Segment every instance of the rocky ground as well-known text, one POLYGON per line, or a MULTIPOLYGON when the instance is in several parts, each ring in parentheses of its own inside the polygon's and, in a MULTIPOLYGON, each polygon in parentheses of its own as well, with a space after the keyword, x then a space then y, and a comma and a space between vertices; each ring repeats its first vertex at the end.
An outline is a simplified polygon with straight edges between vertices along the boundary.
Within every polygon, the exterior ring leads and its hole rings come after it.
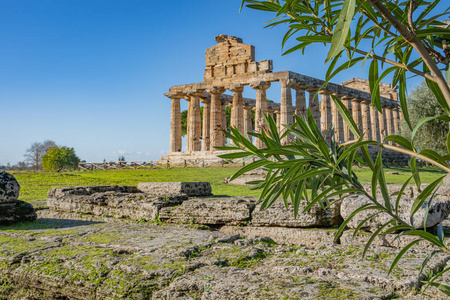
MULTIPOLYGON (((61 219, 48 218, 53 214, 45 209, 39 211, 40 218, 34 222, 18 224, 0 229, 0 299, 22 299, 30 295, 36 299, 262 299, 391 299, 398 297, 409 299, 449 299, 437 289, 430 288, 423 292, 416 292, 418 268, 429 250, 421 247, 410 250, 391 275, 387 277, 387 271, 398 249, 377 244, 376 248, 371 248, 366 258, 362 258, 360 240, 352 245, 349 235, 339 244, 333 244, 327 240, 321 243, 312 243, 299 235, 288 245, 277 244, 273 240, 255 232, 249 235, 242 231, 242 227, 230 226, 216 227, 212 231, 205 226, 155 223, 151 222, 106 222, 100 217, 86 221, 84 215, 60 215, 61 219)), ((450 257, 442 254, 435 256, 422 276, 422 280, 446 264, 450 257)), ((331 236, 335 230, 322 230, 308 229, 309 237, 324 235, 331 236)), ((287 229, 302 231, 294 228, 287 229)))

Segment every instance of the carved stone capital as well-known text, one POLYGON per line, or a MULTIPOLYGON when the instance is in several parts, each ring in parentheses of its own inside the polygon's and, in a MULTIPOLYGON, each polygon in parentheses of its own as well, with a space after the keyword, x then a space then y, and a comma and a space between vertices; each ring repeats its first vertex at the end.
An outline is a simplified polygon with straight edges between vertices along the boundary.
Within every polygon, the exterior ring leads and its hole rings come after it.
POLYGON ((227 89, 234 93, 240 92, 242 93, 244 89, 244 86, 240 84, 234 84, 229 86, 228 85, 227 89))
POLYGON ((260 90, 264 90, 268 89, 271 85, 271 83, 267 81, 257 81, 250 83, 250 87, 254 89, 260 90))
POLYGON ((225 92, 225 88, 216 86, 212 86, 214 87, 210 87, 206 89, 207 92, 211 94, 221 94, 225 92))
POLYGON ((179 99, 183 98, 183 94, 179 92, 169 92, 164 94, 165 96, 171 99, 179 99))
POLYGON ((290 87, 288 88, 292 88, 297 85, 298 81, 294 79, 280 79, 279 81, 281 85, 281 87, 285 88, 290 87))
POLYGON ((190 96, 199 97, 203 96, 204 89, 193 89, 188 91, 187 90, 187 94, 190 96))

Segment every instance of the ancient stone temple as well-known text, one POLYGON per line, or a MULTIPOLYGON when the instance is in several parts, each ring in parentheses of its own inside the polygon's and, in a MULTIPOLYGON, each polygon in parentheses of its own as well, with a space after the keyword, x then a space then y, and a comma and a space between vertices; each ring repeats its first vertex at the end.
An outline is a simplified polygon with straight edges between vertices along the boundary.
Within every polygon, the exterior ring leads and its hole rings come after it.
MULTIPOLYGON (((264 126, 263 112, 275 116, 280 132, 285 128, 281 124, 293 124, 293 115, 304 116, 308 106, 325 137, 329 139, 328 131, 333 124, 335 131, 335 140, 340 143, 353 139, 353 135, 339 114, 330 95, 338 96, 351 113, 365 138, 382 141, 385 136, 399 131, 399 121, 402 117, 397 99, 397 91, 389 84, 381 83, 380 90, 383 114, 379 113, 371 104, 368 80, 356 78, 348 80, 341 84, 329 83, 322 88, 324 81, 290 71, 272 72, 273 65, 271 60, 255 61, 255 47, 242 42, 241 38, 225 35, 215 36, 217 44, 206 50, 204 78, 203 82, 172 86, 169 93, 164 94, 172 100, 171 117, 170 151, 162 160, 174 162, 186 159, 214 159, 220 152, 214 147, 223 146, 227 141, 220 129, 226 127, 225 106, 231 107, 231 126, 235 126, 244 134, 248 132, 261 132, 264 126), (188 101, 187 133, 186 152, 183 153, 180 103, 181 99, 188 101), (279 103, 267 101, 266 90, 271 87, 271 82, 279 82, 281 86, 279 103), (251 99, 242 97, 244 87, 254 90, 255 98, 251 99), (255 120, 253 126, 251 110, 254 110, 255 120), (200 112, 201 105, 203 105, 203 119, 200 112), (223 94, 228 89, 233 95, 223 94)), ((264 147, 260 139, 251 141, 258 147, 264 147)), ((289 136, 283 142, 288 143, 289 136)))

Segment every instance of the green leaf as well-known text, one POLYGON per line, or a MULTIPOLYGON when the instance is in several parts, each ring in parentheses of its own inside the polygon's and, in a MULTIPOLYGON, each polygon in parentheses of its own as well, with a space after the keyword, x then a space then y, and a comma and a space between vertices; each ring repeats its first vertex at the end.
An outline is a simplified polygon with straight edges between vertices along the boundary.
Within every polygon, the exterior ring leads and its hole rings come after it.
POLYGON ((395 211, 396 215, 398 215, 398 211, 399 205, 400 200, 403 195, 404 191, 412 178, 413 178, 413 175, 411 175, 408 179, 402 186, 397 196, 396 202, 395 205, 395 211))
POLYGON ((346 123, 355 136, 355 137, 359 138, 360 136, 359 130, 351 115, 348 110, 344 105, 341 100, 334 95, 331 94, 331 97, 335 103, 338 110, 343 119, 346 123))
POLYGON ((428 197, 447 174, 441 176, 426 187, 418 196, 415 200, 411 208, 410 216, 413 216, 419 209, 423 204, 428 197))
POLYGON ((249 164, 237 171, 230 179, 230 181, 234 180, 235 179, 241 175, 247 172, 263 166, 269 163, 270 163, 270 161, 260 160, 258 161, 256 161, 249 164))
POLYGON ((409 150, 414 151, 410 141, 409 141, 405 138, 403 136, 397 135, 389 135, 384 139, 384 143, 391 141, 399 145, 404 148, 409 150))
POLYGON ((384 228, 394 223, 395 221, 396 220, 392 220, 388 222, 387 222, 378 228, 372 235, 367 242, 363 251, 363 255, 361 256, 365 257, 365 255, 371 244, 372 244, 376 237, 378 237, 381 231, 383 231, 384 228))
POLYGON ((419 191, 420 189, 421 182, 419 172, 417 166, 417 162, 416 157, 412 157, 410 161, 411 172, 412 172, 416 185, 418 189, 419 191))
POLYGON ((397 264, 398 262, 405 253, 413 246, 422 240, 423 239, 418 239, 410 243, 403 248, 401 250, 395 258, 392 263, 388 272, 388 276, 389 275, 397 264))
POLYGON ((409 231, 403 232, 403 235, 410 235, 417 236, 421 237, 435 245, 440 248, 444 248, 444 245, 440 242, 438 238, 432 234, 431 233, 420 230, 413 230, 409 231))
POLYGON ((447 62, 446 68, 445 70, 445 74, 447 83, 450 83, 450 62, 447 62))
POLYGON ((350 27, 351 22, 354 15, 356 5, 355 4, 355 0, 345 0, 340 12, 339 19, 336 25, 334 30, 330 49, 327 56, 326 62, 330 61, 334 57, 339 54, 347 38, 350 27))
POLYGON ((420 278, 422 274, 424 268, 430 259, 435 255, 444 251, 441 250, 436 250, 428 254, 422 263, 421 267, 418 274, 417 282, 420 282, 420 278))
POLYGON ((380 91, 378 81, 378 61, 375 59, 373 59, 370 65, 369 72, 369 85, 371 93, 372 102, 377 108, 380 107, 381 109, 381 104, 380 91))
POLYGON ((335 242, 338 240, 346 226, 353 218, 356 214, 364 210, 373 209, 383 209, 379 206, 375 205, 372 204, 374 203, 368 203, 361 206, 351 213, 347 218, 340 226, 338 230, 335 235, 334 242, 335 242))

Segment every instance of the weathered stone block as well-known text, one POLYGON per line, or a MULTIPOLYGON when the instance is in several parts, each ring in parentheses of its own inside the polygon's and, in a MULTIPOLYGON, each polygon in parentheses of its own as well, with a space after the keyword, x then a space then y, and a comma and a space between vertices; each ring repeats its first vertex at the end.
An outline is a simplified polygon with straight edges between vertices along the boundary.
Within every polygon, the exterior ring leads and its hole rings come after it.
POLYGON ((250 62, 248 65, 247 72, 256 72, 257 70, 257 63, 255 62, 250 62))
POLYGON ((168 222, 177 223, 190 223, 210 225, 219 224, 238 225, 250 220, 252 211, 255 207, 255 200, 242 197, 238 197, 216 198, 213 197, 209 198, 202 198, 185 201, 179 206, 162 208, 159 215, 160 219, 168 222))
POLYGON ((157 196, 169 194, 184 194, 191 197, 194 196, 208 196, 212 195, 212 191, 211 186, 209 182, 147 182, 143 183, 139 183, 137 189, 145 193, 157 196))
POLYGON ((29 221, 34 221, 37 217, 32 205, 26 202, 18 200, 14 200, 7 203, 0 203, 0 225, 9 225, 20 222, 29 221))
POLYGON ((333 244, 334 236, 336 230, 324 229, 300 229, 294 228, 272 227, 269 228, 265 227, 260 227, 246 226, 242 227, 230 226, 223 226, 220 230, 220 232, 231 235, 238 234, 246 237, 253 238, 260 237, 258 238, 268 237, 279 244, 295 246, 301 246, 314 247, 326 245, 327 246, 333 244))
POLYGON ((117 218, 119 219, 124 218, 134 220, 153 220, 158 217, 159 211, 162 207, 181 204, 183 200, 187 200, 187 196, 179 196, 181 195, 170 196, 172 195, 156 197, 142 193, 123 193, 111 191, 90 194, 66 195, 47 198, 47 205, 52 210, 65 212, 91 214, 92 215, 117 218))
POLYGON ((133 186, 120 186, 114 185, 112 186, 81 186, 69 187, 55 188, 51 189, 48 193, 48 197, 57 198, 68 196, 86 195, 91 195, 97 193, 107 192, 128 193, 137 193, 138 191, 137 187, 133 186))
POLYGON ((261 204, 257 205, 255 210, 252 214, 252 226, 270 226, 293 227, 305 228, 320 227, 331 227, 340 225, 343 221, 340 215, 340 203, 333 204, 329 209, 325 210, 318 206, 314 206, 312 209, 305 213, 301 213, 307 205, 306 201, 300 202, 299 213, 296 219, 294 213, 292 205, 287 210, 282 200, 276 202, 270 207, 262 211, 260 210, 261 204))
POLYGON ((3 171, 1 172, 0 173, 0 203, 4 203, 13 201, 17 199, 18 199, 20 189, 20 185, 19 184, 13 175, 10 174, 3 171))
MULTIPOLYGON (((450 213, 450 202, 445 200, 435 198, 431 205, 427 219, 426 227, 431 227, 437 225, 448 217, 450 213)), ((341 216, 345 219, 354 211, 361 206, 371 202, 369 199, 361 195, 346 197, 342 202, 341 207, 341 216)), ((402 220, 410 224, 410 212, 414 199, 402 198, 399 204, 399 215, 402 220)), ((365 223, 363 228, 372 230, 379 227, 392 219, 387 213, 381 213, 365 223)), ((359 213, 346 225, 350 228, 355 229, 359 223, 378 211, 374 210, 366 210, 359 213)), ((424 227, 424 216, 427 209, 427 203, 426 201, 414 216, 414 226, 419 229, 424 227)), ((394 208, 396 199, 391 199, 391 204, 394 208)))

